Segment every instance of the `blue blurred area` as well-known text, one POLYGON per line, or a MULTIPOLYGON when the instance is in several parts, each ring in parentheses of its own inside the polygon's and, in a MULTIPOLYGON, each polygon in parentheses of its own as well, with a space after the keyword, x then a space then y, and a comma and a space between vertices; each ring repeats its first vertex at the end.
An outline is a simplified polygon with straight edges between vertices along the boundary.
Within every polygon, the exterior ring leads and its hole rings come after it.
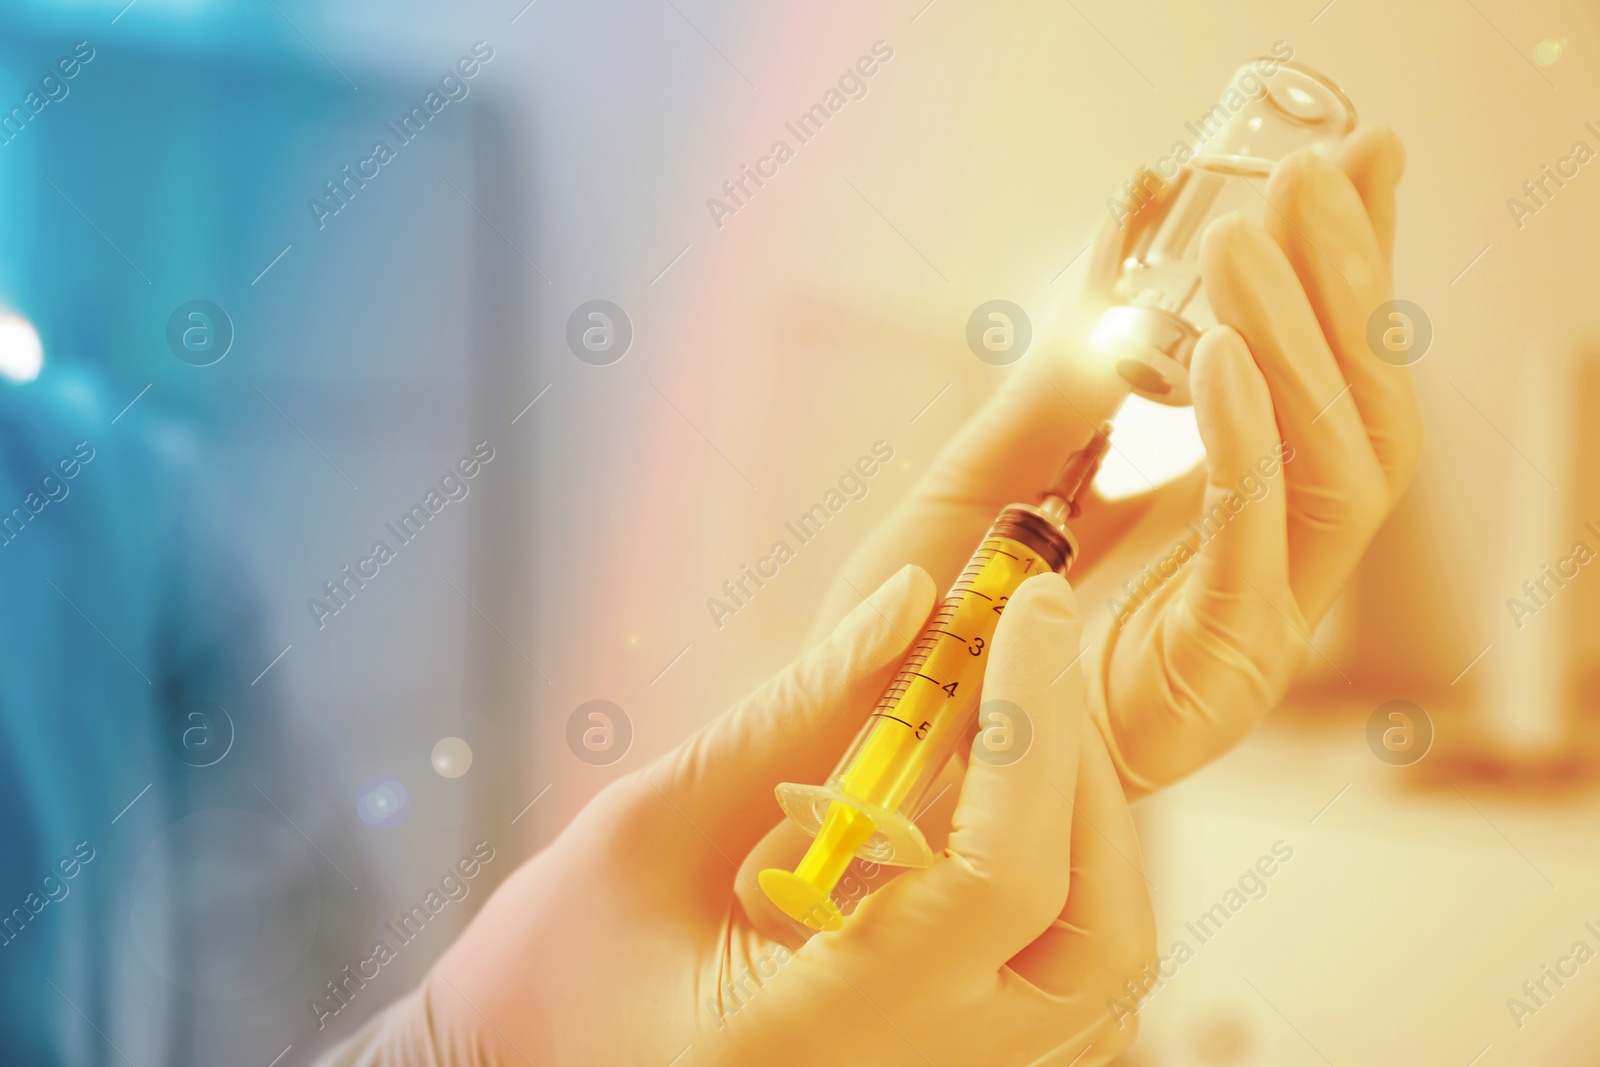
POLYGON ((0 386, 1 498, 5 503, 0 594, 15 609, 6 630, 0 673, 0 805, 9 828, 0 892, 5 921, 0 1009, 9 1043, 29 1062, 98 1063, 108 1050, 72 1018, 104 1018, 124 1043, 180 1063, 193 1046, 180 1020, 194 1017, 192 963, 210 949, 189 937, 203 929, 192 906, 220 887, 214 878, 179 886, 172 876, 231 842, 194 836, 181 823, 196 811, 230 809, 228 836, 252 835, 256 855, 253 892, 224 926, 250 925, 267 934, 287 918, 286 900, 318 891, 316 876, 283 879, 300 846, 284 833, 265 833, 237 806, 241 776, 277 788, 283 768, 295 762, 276 684, 249 684, 266 648, 259 600, 216 511, 197 438, 172 422, 147 420, 139 429, 111 424, 117 408, 90 374, 56 367, 29 384, 0 386))
POLYGON ((506 619, 509 581, 522 566, 493 521, 526 505, 502 410, 520 383, 511 339, 527 327, 510 282, 527 271, 506 234, 518 234, 504 126, 489 88, 492 58, 469 79, 456 67, 475 41, 427 42, 385 70, 323 52, 291 25, 315 25, 305 7, 140 3, 113 24, 121 4, 14 4, 0 39, 0 118, 23 107, 0 143, 0 302, 33 321, 44 343, 45 371, 33 383, 0 382, 0 508, 19 506, 81 441, 94 450, 64 496, 42 508, 1 552, 0 752, 0 910, 20 905, 81 841, 95 851, 59 902, 43 907, 0 951, 0 1022, 10 1063, 268 1063, 291 1043, 308 1053, 406 989, 450 934, 392 967, 323 1033, 309 1007, 392 909, 466 848, 474 812, 514 770, 518 739, 497 724, 504 654, 484 644, 480 617, 506 619), (481 439, 501 456, 393 567, 321 627, 306 605, 481 439), (174 310, 197 299, 219 306, 234 340, 219 363, 179 358, 168 339, 174 310), (377 832, 355 817, 357 783, 380 772, 406 783, 412 810, 400 827, 377 832), (308 204, 383 138, 396 155, 320 224, 308 204), (431 771, 427 751, 450 734, 475 739, 473 793, 431 771), (459 88, 408 143, 388 129, 454 70, 459 88), (232 746, 212 765, 183 747, 199 721, 215 732, 226 719, 232 746))

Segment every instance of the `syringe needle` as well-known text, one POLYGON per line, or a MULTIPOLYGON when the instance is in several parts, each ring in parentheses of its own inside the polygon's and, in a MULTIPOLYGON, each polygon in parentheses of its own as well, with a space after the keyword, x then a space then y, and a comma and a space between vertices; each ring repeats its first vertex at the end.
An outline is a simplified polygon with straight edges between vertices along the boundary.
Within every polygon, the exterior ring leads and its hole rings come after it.
POLYGON ((1103 422, 1085 446, 1068 457, 1051 486, 1039 494, 1039 509, 1052 521, 1059 525, 1078 516, 1080 512, 1079 498, 1085 488, 1093 479, 1110 447, 1109 440, 1111 423, 1103 422))

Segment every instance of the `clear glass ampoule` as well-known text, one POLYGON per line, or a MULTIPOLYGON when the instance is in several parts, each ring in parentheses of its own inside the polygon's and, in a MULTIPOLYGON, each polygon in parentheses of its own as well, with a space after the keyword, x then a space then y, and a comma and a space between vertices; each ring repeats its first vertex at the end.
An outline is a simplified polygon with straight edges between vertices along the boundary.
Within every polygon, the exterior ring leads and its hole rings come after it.
POLYGON ((1267 210, 1264 183, 1277 162, 1303 147, 1331 158, 1357 123, 1356 110, 1342 90, 1328 78, 1300 64, 1265 58, 1240 66, 1222 99, 1200 123, 1189 127, 1195 136, 1190 157, 1155 195, 1154 216, 1142 222, 1110 288, 1118 303, 1103 312, 1094 332, 1094 342, 1110 357, 1133 391, 1156 402, 1180 406, 1189 402, 1187 369, 1194 342, 1215 320, 1200 283, 1199 242, 1209 222, 1233 211, 1260 220, 1267 210))

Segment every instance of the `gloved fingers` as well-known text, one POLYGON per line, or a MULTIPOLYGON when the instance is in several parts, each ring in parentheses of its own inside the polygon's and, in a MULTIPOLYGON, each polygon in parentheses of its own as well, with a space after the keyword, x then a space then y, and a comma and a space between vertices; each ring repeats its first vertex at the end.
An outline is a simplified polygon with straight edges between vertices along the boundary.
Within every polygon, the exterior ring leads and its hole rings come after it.
POLYGON ((1138 167, 1120 190, 1109 199, 1107 216, 1100 222, 1091 244, 1084 294, 1093 309, 1098 310, 1115 302, 1114 286, 1128 252, 1145 232, 1159 217, 1159 207, 1173 192, 1172 186, 1146 167, 1138 167))
POLYGON ((866 932, 879 925, 911 953, 925 954, 928 964, 995 970, 1052 923, 1065 903, 1070 885, 1072 808, 1081 743, 1087 726, 1081 670, 1076 662, 1082 626, 1076 602, 1064 578, 1050 573, 1026 580, 1008 602, 996 633, 981 695, 986 717, 1008 717, 1019 735, 1031 732, 1030 741, 986 758, 977 747, 968 764, 945 851, 930 868, 899 877, 861 904, 852 926, 866 932))
MULTIPOLYGON (((1047 930, 1010 960, 1011 969, 1043 992, 1058 998, 1075 998, 1102 1008, 1113 998, 1126 998, 1125 983, 1138 980, 1156 954, 1156 927, 1134 821, 1117 775, 1103 741, 1092 731, 1086 732, 1080 759, 1072 825, 1072 880, 1065 908, 1047 930)), ((1108 1011, 1108 1022, 1120 1022, 1116 1012, 1108 1011)))
POLYGON ((817 783, 826 779, 925 622, 936 598, 932 580, 920 568, 905 566, 855 608, 820 645, 767 682, 645 772, 648 783, 689 829, 688 838, 719 878, 732 879, 732 869, 782 817, 772 792, 780 782, 817 783))
POLYGON ((1405 151, 1402 143, 1391 128, 1380 124, 1362 126, 1347 139, 1339 153, 1339 163, 1350 179, 1364 204, 1385 264, 1392 270, 1396 217, 1396 190, 1405 166, 1405 151))
POLYGON ((1206 454, 1207 487, 1199 520, 1186 531, 1199 551, 1186 592, 1192 605, 1205 604, 1204 613, 1227 617, 1231 605, 1243 604, 1248 616, 1261 606, 1258 590, 1286 588, 1289 567, 1286 525, 1285 461, 1295 458, 1278 436, 1271 393, 1244 340, 1235 330, 1222 325, 1207 332, 1195 347, 1192 381, 1197 422, 1206 454))
MULTIPOLYGON (((1243 338, 1268 384, 1281 437, 1294 451, 1294 461, 1286 467, 1292 588, 1306 618, 1318 620, 1351 571, 1388 509, 1388 493, 1383 474, 1355 405, 1343 394, 1349 389, 1306 293, 1284 253, 1262 226, 1232 214, 1212 223, 1202 241, 1202 273, 1218 321, 1234 328, 1243 338)), ((1340 235, 1313 252, 1343 266, 1356 258, 1346 244, 1355 239, 1340 235)), ((1360 220, 1366 242, 1372 242, 1364 211, 1360 220)))
MULTIPOLYGON (((1389 489, 1385 505, 1397 498, 1415 469, 1421 450, 1420 418, 1409 369, 1380 359, 1378 353, 1395 352, 1403 361, 1406 346, 1415 340, 1416 324, 1403 312, 1382 308, 1393 296, 1387 249, 1375 231, 1364 198, 1344 170, 1319 156, 1303 151, 1284 161, 1269 180, 1267 194, 1276 209, 1267 213, 1267 226, 1297 274, 1341 370, 1389 489)), ((1397 137, 1374 130, 1360 144, 1368 199, 1388 212, 1392 230, 1394 190, 1403 162, 1397 137)))
POLYGON ((1200 515, 1187 529, 1185 539, 1144 569, 1130 595, 1119 601, 1106 655, 1107 740, 1129 787, 1144 792, 1181 777, 1227 748, 1255 726, 1276 699, 1277 664, 1284 659, 1297 663, 1303 643, 1294 629, 1305 625, 1289 591, 1285 471, 1299 461, 1279 441, 1270 391, 1240 335, 1225 325, 1208 331, 1197 345, 1192 369, 1196 416, 1206 451, 1207 491, 1200 515))

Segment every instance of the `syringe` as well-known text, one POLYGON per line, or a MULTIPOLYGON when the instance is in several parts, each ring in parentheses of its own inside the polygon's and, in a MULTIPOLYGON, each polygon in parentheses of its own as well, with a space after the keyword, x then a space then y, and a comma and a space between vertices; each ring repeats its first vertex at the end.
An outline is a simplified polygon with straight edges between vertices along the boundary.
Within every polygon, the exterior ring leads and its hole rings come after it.
POLYGON ((1026 578, 1051 570, 1065 575, 1077 553, 1077 542, 1065 523, 1079 514, 1078 498, 1094 476, 1109 446, 1109 424, 1103 424, 1087 445, 1069 457, 1051 487, 1040 494, 1038 505, 1012 504, 1003 509, 953 587, 928 622, 846 754, 823 786, 781 783, 775 793, 786 814, 815 838, 795 871, 767 868, 758 875, 763 892, 786 914, 820 931, 838 928, 843 916, 829 895, 855 856, 880 864, 923 868, 933 861, 930 848, 914 821, 918 805, 970 728, 978 705, 986 659, 1006 602, 1026 578))

